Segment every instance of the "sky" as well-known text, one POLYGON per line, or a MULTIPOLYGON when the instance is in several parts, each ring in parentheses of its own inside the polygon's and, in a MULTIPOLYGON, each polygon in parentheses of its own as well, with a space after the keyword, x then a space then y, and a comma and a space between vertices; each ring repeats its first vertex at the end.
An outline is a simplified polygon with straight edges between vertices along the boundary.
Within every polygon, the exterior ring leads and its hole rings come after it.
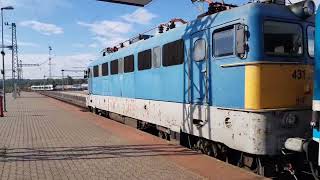
MULTIPOLYGON (((154 0, 144 8, 100 2, 93 0, 0 0, 0 7, 11 5, 16 9, 9 11, 5 11, 4 16, 5 22, 17 24, 17 33, 19 57, 25 64, 43 64, 38 67, 25 67, 23 71, 24 78, 37 79, 41 79, 48 76, 48 47, 52 46, 52 72, 53 76, 61 76, 61 69, 84 69, 88 63, 99 56, 102 49, 120 42, 140 33, 157 26, 161 23, 166 22, 173 18, 182 18, 189 21, 192 20, 199 14, 202 7, 193 5, 190 0, 154 0)), ((9 50, 6 50, 5 67, 7 73, 6 77, 11 79, 11 55, 9 50)), ((6 45, 11 45, 11 30, 9 26, 5 26, 5 33, 4 37, 6 45)), ((226 3, 241 4, 248 2, 248 0, 225 0, 226 3)), ((84 75, 80 73, 65 73, 66 75, 75 76, 84 75)), ((292 3, 300 0, 291 0, 292 3)), ((318 5, 320 0, 316 0, 318 5)))

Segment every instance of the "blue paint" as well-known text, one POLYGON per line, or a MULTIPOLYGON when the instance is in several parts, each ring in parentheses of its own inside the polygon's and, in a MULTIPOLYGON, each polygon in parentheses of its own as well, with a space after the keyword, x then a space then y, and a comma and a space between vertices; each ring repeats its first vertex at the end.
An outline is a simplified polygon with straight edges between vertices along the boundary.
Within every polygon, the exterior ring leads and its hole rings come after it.
POLYGON ((320 138, 320 131, 316 129, 313 129, 313 137, 316 138, 320 138))
MULTIPOLYGON (((243 109, 245 96, 245 66, 241 66, 224 68, 221 65, 249 62, 270 61, 289 61, 292 59, 285 57, 269 57, 264 54, 263 35, 263 24, 265 20, 282 20, 280 21, 299 23, 304 28, 313 21, 308 22, 297 17, 285 6, 271 4, 255 3, 251 3, 246 5, 199 19, 194 20, 187 25, 180 26, 170 31, 146 40, 135 43, 116 52, 100 58, 90 64, 89 67, 97 65, 130 55, 134 53, 135 59, 135 71, 127 74, 111 75, 104 77, 93 78, 91 94, 153 100, 182 103, 189 103, 204 104, 205 88, 204 84, 205 80, 203 70, 205 67, 205 61, 201 62, 192 62, 190 69, 188 65, 189 56, 192 59, 192 54, 193 44, 197 38, 206 38, 208 45, 208 54, 209 92, 209 105, 227 108, 243 109), (217 30, 234 24, 244 24, 248 26, 249 34, 248 41, 249 51, 246 59, 241 59, 235 55, 216 58, 212 56, 212 34, 217 30), (166 67, 161 66, 160 68, 141 71, 137 71, 137 57, 139 52, 169 43, 183 38, 185 49, 185 60, 184 64, 174 66, 166 67), (191 88, 189 92, 189 88, 189 74, 191 78, 191 88)), ((306 64, 311 62, 306 52, 302 57, 293 59, 306 64)))
POLYGON ((320 48, 319 46, 320 40, 319 36, 320 38, 320 9, 319 7, 316 16, 316 20, 315 37, 315 59, 314 79, 314 95, 313 99, 316 100, 320 100, 320 64, 320 48))
MULTIPOLYGON (((320 50, 319 46, 320 40, 320 25, 319 27, 320 21, 320 8, 318 8, 316 15, 316 19, 315 38, 315 57, 314 66, 314 87, 313 100, 320 100, 320 61, 320 50)), ((315 128, 313 130, 313 137, 316 138, 320 138, 320 131, 315 128)))

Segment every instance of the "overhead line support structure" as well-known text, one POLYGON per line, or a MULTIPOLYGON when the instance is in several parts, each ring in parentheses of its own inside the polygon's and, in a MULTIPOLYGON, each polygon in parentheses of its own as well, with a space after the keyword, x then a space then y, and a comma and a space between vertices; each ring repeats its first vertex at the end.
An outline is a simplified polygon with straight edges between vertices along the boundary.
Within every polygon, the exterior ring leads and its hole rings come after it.
POLYGON ((51 63, 52 59, 51 54, 52 48, 53 47, 49 46, 49 75, 48 79, 52 79, 52 61, 51 63))
POLYGON ((1 10, 1 26, 2 34, 1 32, 2 38, 2 48, 1 46, 2 50, 1 52, 2 58, 2 72, 3 78, 2 85, 3 87, 2 86, 3 100, 3 111, 7 112, 6 107, 6 100, 5 83, 5 65, 4 60, 5 62, 4 42, 4 15, 3 11, 6 10, 11 10, 15 9, 11 6, 5 6, 7 7, 2 7, 1 10))
POLYGON ((76 73, 80 72, 84 72, 84 70, 69 70, 63 69, 61 70, 62 74, 62 91, 64 91, 64 72, 72 72, 76 73))
POLYGON ((16 24, 14 23, 10 24, 12 25, 12 72, 13 90, 13 98, 16 98, 18 93, 20 95, 18 86, 19 86, 21 79, 22 68, 20 65, 20 63, 18 57, 18 48, 16 32, 16 24))

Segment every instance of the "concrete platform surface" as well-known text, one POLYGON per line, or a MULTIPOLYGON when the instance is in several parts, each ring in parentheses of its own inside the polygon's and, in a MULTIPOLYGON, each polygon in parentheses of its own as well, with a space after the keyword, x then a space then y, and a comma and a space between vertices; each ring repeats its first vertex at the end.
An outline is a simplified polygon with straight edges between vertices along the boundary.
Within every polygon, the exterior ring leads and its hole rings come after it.
POLYGON ((180 146, 170 144, 166 141, 140 131, 90 113, 85 110, 36 93, 22 93, 21 97, 14 100, 8 97, 8 112, 4 118, 0 118, 0 179, 7 179, 101 179, 145 179, 149 180, 156 179, 179 179, 183 180, 206 179, 239 179, 243 180, 258 179, 265 179, 254 174, 209 157, 189 150, 180 146))

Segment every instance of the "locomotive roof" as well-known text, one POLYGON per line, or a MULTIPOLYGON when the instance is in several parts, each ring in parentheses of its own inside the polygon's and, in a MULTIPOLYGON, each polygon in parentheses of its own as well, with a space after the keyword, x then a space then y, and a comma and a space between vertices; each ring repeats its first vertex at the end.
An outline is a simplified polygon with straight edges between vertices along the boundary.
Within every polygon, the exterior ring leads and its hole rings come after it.
MULTIPOLYGON (((274 4, 256 3, 250 3, 243 6, 238 7, 225 11, 199 18, 192 21, 187 24, 183 25, 164 33, 160 34, 148 39, 139 41, 128 46, 120 49, 117 52, 111 53, 92 62, 89 66, 99 65, 100 64, 137 53, 142 51, 148 49, 171 42, 182 38, 183 39, 191 35, 196 32, 234 21, 245 17, 254 16, 258 18, 263 17, 273 17, 277 19, 281 20, 302 21, 299 17, 295 16, 287 6, 274 4)), ((314 16, 304 21, 314 23, 314 16)))

